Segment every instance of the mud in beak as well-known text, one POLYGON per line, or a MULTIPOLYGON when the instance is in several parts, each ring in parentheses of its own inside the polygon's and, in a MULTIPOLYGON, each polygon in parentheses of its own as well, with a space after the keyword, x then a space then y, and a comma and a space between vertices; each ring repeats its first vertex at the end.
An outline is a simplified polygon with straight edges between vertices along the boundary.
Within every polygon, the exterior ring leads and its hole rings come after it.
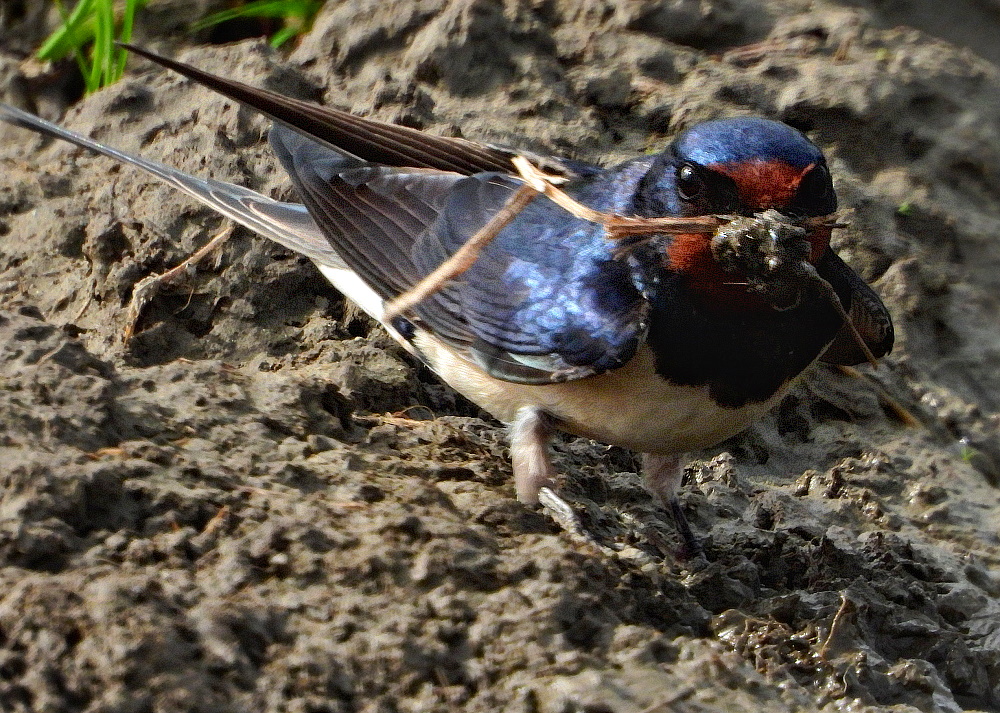
POLYGON ((711 253, 724 271, 743 278, 747 285, 748 292, 758 295, 775 310, 784 311, 796 307, 801 301, 803 293, 812 282, 810 261, 814 251, 808 227, 774 210, 768 210, 750 217, 735 217, 717 230, 711 241, 711 253))

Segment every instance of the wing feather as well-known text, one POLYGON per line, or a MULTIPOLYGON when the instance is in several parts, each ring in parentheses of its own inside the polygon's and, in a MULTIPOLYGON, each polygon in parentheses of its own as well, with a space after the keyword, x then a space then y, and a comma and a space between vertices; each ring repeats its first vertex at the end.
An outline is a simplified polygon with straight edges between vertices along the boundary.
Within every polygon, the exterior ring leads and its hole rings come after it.
POLYGON ((130 51, 179 73, 239 102, 250 106, 298 132, 335 150, 369 162, 388 166, 426 168, 469 175, 485 171, 514 171, 510 160, 514 153, 509 150, 462 139, 436 136, 411 128, 367 119, 342 111, 310 103, 205 72, 197 68, 132 45, 121 43, 130 51))
POLYGON ((208 178, 199 178, 158 162, 123 152, 61 127, 29 113, 5 104, 0 104, 0 118, 13 124, 87 149, 121 162, 141 168, 240 224, 321 264, 333 267, 344 267, 343 262, 303 205, 278 201, 246 188, 208 178))
MULTIPOLYGON (((894 341, 894 331, 891 316, 880 298, 867 283, 831 250, 819 274, 831 282, 840 281, 845 282, 850 291, 850 305, 847 311, 855 327, 873 356, 879 358, 891 352, 894 341)), ((842 365, 854 365, 866 362, 867 358, 857 343, 850 329, 845 324, 820 358, 824 362, 842 365)))

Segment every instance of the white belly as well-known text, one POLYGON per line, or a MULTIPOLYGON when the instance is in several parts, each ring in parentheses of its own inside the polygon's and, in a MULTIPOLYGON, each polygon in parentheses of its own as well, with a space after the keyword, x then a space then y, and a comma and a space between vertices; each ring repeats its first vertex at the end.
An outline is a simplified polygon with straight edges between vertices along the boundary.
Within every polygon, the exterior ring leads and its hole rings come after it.
POLYGON ((594 377, 563 383, 539 385, 526 385, 502 381, 489 376, 478 366, 448 347, 419 334, 415 343, 441 378, 458 391, 502 421, 510 424, 521 407, 536 407, 559 419, 563 430, 605 443, 648 453, 676 453, 707 447, 741 431, 771 408, 783 394, 784 388, 765 402, 734 409, 721 407, 709 397, 707 387, 678 386, 665 381, 655 373, 653 353, 643 344, 634 359, 622 368, 594 377))
POLYGON ((489 377, 479 366, 450 347, 419 331, 412 346, 383 321, 383 301, 349 269, 319 264, 320 271, 340 290, 370 315, 384 324, 392 336, 408 349, 415 347, 445 382, 501 421, 510 424, 523 406, 539 408, 560 420, 562 429, 580 436, 646 453, 677 453, 708 447, 743 430, 770 409, 785 392, 783 388, 767 401, 734 409, 721 407, 709 397, 707 387, 678 386, 665 381, 655 373, 653 353, 645 344, 625 367, 597 376, 564 383, 537 385, 518 384, 489 377))

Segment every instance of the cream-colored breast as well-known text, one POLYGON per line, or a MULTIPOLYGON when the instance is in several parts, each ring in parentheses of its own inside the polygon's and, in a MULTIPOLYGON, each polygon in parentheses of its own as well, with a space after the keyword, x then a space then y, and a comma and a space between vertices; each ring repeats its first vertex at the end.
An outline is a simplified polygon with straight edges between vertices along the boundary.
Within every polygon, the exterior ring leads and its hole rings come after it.
POLYGON ((369 314, 384 324, 391 335, 410 351, 415 348, 446 383, 505 423, 511 423, 522 407, 536 407, 559 419, 563 430, 602 442, 648 453, 677 453, 710 446, 742 430, 772 407, 783 393, 783 389, 767 401, 736 409, 723 408, 711 399, 706 388, 671 384, 655 373, 654 356, 648 346, 643 345, 632 360, 622 368, 594 377, 563 383, 536 385, 517 384, 490 377, 473 361, 424 331, 418 331, 411 345, 385 322, 383 300, 352 271, 344 267, 319 265, 321 272, 340 290, 369 314))
POLYGON ((622 368, 594 377, 563 383, 539 385, 526 385, 502 381, 489 376, 477 365, 453 349, 422 332, 415 338, 415 344, 441 378, 458 391, 502 421, 510 424, 519 409, 527 406, 536 407, 559 419, 564 430, 602 442, 648 453, 674 453, 708 447, 742 430, 772 407, 780 397, 780 392, 765 402, 734 409, 721 407, 710 398, 706 387, 681 386, 667 382, 655 373, 653 352, 644 344, 633 359, 622 368))

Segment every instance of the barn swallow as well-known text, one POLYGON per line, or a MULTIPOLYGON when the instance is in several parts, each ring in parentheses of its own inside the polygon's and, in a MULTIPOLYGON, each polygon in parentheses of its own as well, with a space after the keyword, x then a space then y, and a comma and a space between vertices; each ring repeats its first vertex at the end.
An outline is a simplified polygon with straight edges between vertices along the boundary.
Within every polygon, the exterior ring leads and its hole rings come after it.
MULTIPOLYGON (((892 321, 879 296, 830 249, 830 227, 809 219, 832 215, 838 206, 824 154, 797 129, 763 118, 732 118, 703 122, 680 133, 662 152, 641 156, 610 168, 522 152, 370 120, 223 78, 131 46, 133 51, 273 118, 269 142, 295 187, 300 202, 281 202, 236 185, 195 177, 152 161, 125 154, 9 106, 0 106, 0 118, 143 168, 246 227, 310 258, 322 274, 448 384, 509 426, 516 496, 529 506, 554 497, 555 475, 547 445, 556 430, 641 452, 646 487, 674 516, 687 547, 696 547, 677 498, 684 453, 713 445, 741 431, 775 405, 795 378, 816 360, 848 365, 889 353, 893 342, 892 321), (511 162, 518 154, 564 179, 563 190, 582 204, 605 213, 639 217, 736 215, 764 232, 779 249, 756 261, 742 262, 718 248, 720 236, 699 232, 611 242, 598 224, 574 217, 544 197, 531 202, 484 248, 468 271, 403 315, 387 317, 386 306, 450 256, 498 212, 522 183, 511 162), (795 275, 816 274, 837 298, 795 275)), ((737 248, 762 239, 733 221, 737 248)))

